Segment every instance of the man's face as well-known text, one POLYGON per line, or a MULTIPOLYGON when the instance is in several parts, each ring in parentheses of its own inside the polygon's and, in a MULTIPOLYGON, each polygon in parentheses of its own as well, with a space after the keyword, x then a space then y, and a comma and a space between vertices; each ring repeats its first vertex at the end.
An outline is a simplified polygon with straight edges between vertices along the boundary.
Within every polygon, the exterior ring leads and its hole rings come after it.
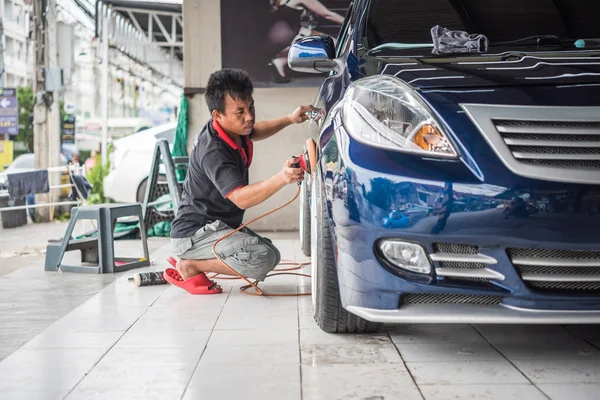
POLYGON ((251 95, 249 99, 244 100, 238 99, 234 99, 228 94, 225 99, 225 112, 221 114, 218 110, 213 113, 213 117, 217 120, 223 129, 228 132, 239 135, 249 135, 254 127, 255 119, 254 101, 251 95))

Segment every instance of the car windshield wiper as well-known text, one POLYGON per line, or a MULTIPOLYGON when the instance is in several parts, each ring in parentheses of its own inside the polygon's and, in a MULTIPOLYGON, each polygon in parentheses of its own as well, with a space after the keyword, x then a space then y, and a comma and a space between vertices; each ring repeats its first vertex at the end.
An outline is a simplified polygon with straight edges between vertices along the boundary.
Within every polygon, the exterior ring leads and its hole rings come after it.
POLYGON ((382 50, 395 50, 416 49, 429 48, 433 48, 433 43, 384 43, 368 50, 366 55, 371 55, 371 53, 376 52, 382 50))
POLYGON ((495 46, 518 45, 534 45, 538 46, 551 45, 561 45, 563 44, 560 38, 555 35, 535 35, 510 41, 498 42, 491 42, 489 46, 495 46))

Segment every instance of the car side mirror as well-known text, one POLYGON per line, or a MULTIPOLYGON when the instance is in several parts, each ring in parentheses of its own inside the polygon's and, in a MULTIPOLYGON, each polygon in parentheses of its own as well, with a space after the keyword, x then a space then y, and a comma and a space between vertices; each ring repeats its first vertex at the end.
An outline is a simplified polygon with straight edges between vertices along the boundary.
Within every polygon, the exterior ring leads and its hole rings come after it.
POLYGON ((338 63, 335 59, 335 45, 332 38, 328 36, 309 36, 296 40, 292 45, 288 53, 288 66, 295 71, 309 73, 320 73, 336 71, 338 67, 338 63))

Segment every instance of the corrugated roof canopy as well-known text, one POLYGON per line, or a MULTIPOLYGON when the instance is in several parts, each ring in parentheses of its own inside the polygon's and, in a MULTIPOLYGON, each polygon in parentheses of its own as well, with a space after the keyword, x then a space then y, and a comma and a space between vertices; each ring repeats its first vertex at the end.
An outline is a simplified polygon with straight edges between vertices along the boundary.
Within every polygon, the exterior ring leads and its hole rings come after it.
POLYGON ((102 0, 103 3, 110 6, 114 12, 118 13, 124 18, 130 21, 134 26, 148 37, 159 46, 173 49, 173 53, 179 60, 183 60, 183 29, 182 10, 183 6, 181 1, 164 2, 131 0, 102 0))

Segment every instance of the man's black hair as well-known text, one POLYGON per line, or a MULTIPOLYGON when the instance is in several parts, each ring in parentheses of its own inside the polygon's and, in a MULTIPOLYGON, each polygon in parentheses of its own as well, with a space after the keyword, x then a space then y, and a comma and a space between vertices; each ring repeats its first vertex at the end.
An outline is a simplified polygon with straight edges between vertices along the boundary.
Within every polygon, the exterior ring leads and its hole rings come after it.
POLYGON ((248 75, 245 71, 238 69, 222 69, 211 74, 207 85, 205 98, 210 112, 214 110, 225 113, 225 98, 228 93, 234 100, 246 100, 250 98, 253 92, 253 85, 248 75))

